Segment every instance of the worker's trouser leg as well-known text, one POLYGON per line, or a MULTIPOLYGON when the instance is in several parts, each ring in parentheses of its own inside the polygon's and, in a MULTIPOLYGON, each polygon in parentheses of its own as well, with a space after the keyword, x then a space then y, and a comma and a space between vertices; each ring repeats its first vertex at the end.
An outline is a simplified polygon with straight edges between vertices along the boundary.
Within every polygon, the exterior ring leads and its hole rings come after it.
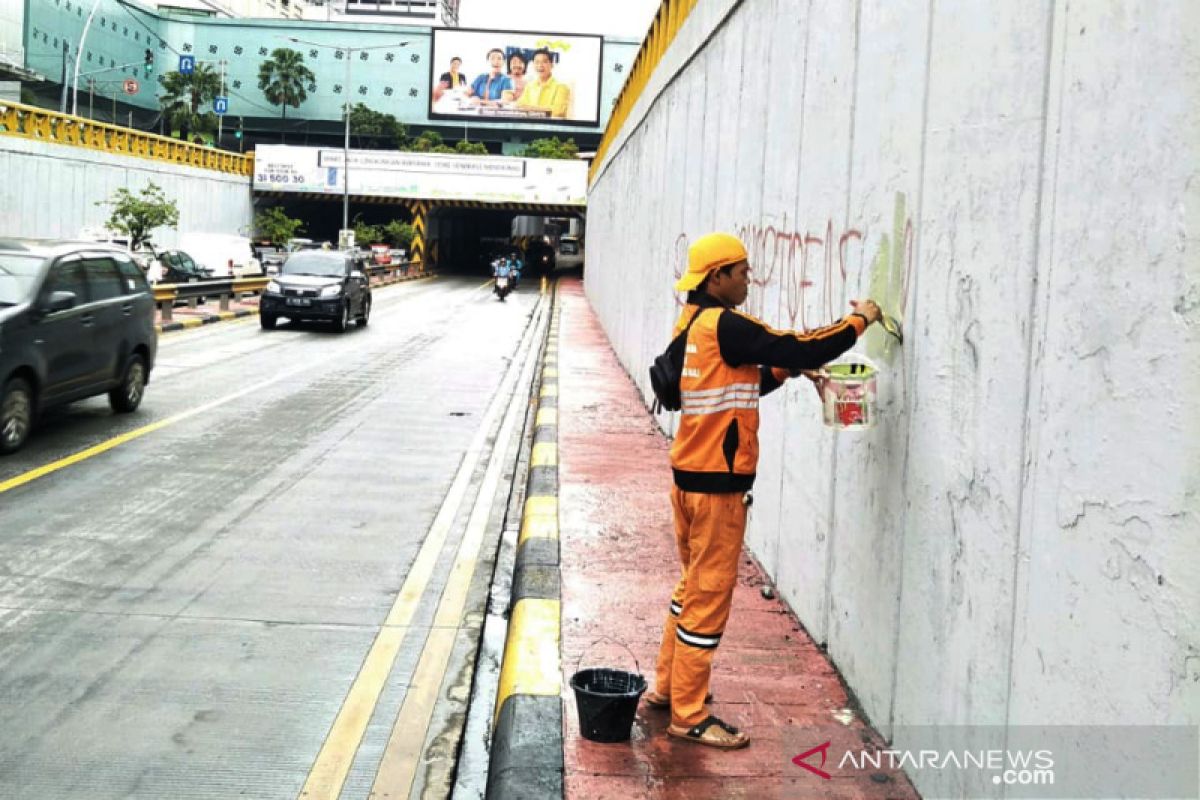
POLYGON ((673 486, 672 495, 676 537, 683 573, 673 592, 664 630, 656 672, 656 691, 671 698, 672 724, 689 727, 705 719, 704 699, 708 689, 713 654, 721 639, 730 610, 745 529, 746 511, 742 493, 716 494, 689 493, 673 486))

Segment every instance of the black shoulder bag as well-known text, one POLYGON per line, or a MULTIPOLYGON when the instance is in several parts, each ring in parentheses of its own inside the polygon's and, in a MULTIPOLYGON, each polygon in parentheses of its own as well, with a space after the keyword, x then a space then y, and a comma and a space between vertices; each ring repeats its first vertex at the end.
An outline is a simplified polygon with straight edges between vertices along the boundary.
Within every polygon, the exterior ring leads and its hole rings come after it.
POLYGON ((651 386, 656 399, 651 411, 657 414, 659 410, 678 411, 682 406, 680 384, 685 356, 687 338, 691 327, 699 316, 705 309, 701 308, 693 316, 683 331, 672 340, 663 353, 656 357, 649 368, 651 386))

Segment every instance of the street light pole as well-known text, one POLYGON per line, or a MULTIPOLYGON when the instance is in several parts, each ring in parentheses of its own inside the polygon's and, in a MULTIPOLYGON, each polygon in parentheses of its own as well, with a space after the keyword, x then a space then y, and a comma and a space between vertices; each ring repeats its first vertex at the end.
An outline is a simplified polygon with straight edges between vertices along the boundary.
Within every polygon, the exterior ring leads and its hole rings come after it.
POLYGON ((346 55, 346 64, 344 90, 345 94, 344 111, 344 137, 342 178, 343 182, 343 230, 348 229, 349 217, 349 190, 350 106, 351 61, 355 51, 398 48, 407 46, 410 42, 406 41, 390 44, 365 47, 351 47, 313 42, 292 37, 287 37, 290 42, 312 46, 336 49, 344 51, 346 55))
POLYGON ((350 134, 350 95, 351 63, 353 52, 353 48, 348 48, 346 52, 346 74, 344 88, 345 95, 344 112, 345 121, 344 136, 343 179, 344 186, 343 201, 343 230, 348 229, 349 187, 349 156, 350 134))
MULTIPOLYGON (((220 95, 225 98, 225 71, 226 61, 222 58, 219 62, 220 74, 220 95)), ((218 114, 218 130, 217 147, 222 149, 222 144, 223 122, 224 114, 218 114)))
POLYGON ((74 68, 74 75, 72 93, 72 104, 71 115, 77 115, 77 108, 78 82, 82 58, 85 44, 88 33, 99 4, 101 0, 94 0, 93 4, 85 23, 77 50, 74 68))

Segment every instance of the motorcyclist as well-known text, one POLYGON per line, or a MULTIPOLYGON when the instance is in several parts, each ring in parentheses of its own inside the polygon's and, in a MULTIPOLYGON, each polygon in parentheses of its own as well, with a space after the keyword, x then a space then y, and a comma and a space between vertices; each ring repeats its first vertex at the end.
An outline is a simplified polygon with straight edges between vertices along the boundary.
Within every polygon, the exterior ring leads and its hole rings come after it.
POLYGON ((493 291, 502 299, 513 286, 512 272, 508 261, 504 256, 496 259, 492 262, 493 274, 493 279, 503 278, 507 278, 509 282, 508 286, 503 292, 499 287, 498 282, 494 284, 493 291))
POLYGON ((509 256, 508 263, 512 279, 513 289, 518 288, 523 263, 518 254, 514 252, 509 256))

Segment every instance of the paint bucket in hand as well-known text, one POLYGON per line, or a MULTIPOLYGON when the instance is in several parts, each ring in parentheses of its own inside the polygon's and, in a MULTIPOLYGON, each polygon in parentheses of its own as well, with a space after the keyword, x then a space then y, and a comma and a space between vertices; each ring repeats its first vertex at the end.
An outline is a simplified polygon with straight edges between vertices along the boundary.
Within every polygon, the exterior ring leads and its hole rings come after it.
POLYGON ((873 427, 877 416, 877 381, 878 369, 870 360, 860 354, 850 353, 841 360, 824 366, 819 372, 821 380, 820 390, 823 406, 823 419, 826 426, 842 430, 858 430, 873 427))
POLYGON ((640 664, 626 645, 616 642, 629 651, 638 672, 634 673, 612 668, 601 667, 578 670, 578 660, 576 671, 570 680, 570 685, 574 691, 579 720, 580 733, 588 740, 605 743, 627 742, 631 737, 633 723, 641 696, 647 688, 647 681, 640 671, 640 664))

